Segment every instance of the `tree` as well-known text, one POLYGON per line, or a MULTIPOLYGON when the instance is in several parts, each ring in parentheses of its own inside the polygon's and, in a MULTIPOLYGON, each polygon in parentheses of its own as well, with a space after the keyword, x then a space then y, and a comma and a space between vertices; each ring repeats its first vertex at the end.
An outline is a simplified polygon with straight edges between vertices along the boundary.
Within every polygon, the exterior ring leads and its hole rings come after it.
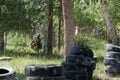
POLYGON ((66 56, 68 54, 70 49, 74 44, 74 24, 73 17, 72 4, 72 0, 62 0, 63 16, 64 20, 64 52, 66 56))
POLYGON ((53 33, 53 0, 49 0, 49 6, 48 4, 49 8, 48 19, 48 36, 47 47, 47 51, 48 53, 52 53, 53 49, 53 44, 52 43, 53 39, 52 41, 53 33))
POLYGON ((0 52, 3 52, 4 50, 4 31, 0 31, 0 52))
POLYGON ((58 1, 60 2, 59 5, 60 3, 59 8, 59 10, 58 19, 59 17, 58 22, 59 26, 58 27, 58 52, 60 52, 61 44, 61 33, 62 21, 62 0, 58 1))
POLYGON ((110 35, 110 39, 111 43, 116 44, 116 46, 119 42, 118 43, 118 38, 114 25, 113 25, 111 17, 108 10, 107 4, 107 0, 102 0, 102 6, 104 14, 104 16, 108 30, 108 31, 110 35))

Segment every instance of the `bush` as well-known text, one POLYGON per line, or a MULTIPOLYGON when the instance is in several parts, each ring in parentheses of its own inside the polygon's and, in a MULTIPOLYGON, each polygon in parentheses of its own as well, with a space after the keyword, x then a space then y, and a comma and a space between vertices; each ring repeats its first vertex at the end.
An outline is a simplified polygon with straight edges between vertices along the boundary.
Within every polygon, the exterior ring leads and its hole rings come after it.
POLYGON ((84 45, 89 47, 93 49, 104 49, 104 48, 105 44, 104 46, 105 42, 105 41, 99 38, 92 36, 82 35, 84 34, 79 34, 75 36, 75 45, 84 45))

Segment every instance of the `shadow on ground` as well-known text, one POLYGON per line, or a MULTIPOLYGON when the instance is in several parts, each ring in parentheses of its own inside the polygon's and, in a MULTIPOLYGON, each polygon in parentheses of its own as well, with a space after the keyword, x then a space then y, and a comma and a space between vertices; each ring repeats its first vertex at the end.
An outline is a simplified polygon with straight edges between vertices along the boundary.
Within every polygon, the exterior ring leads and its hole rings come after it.
POLYGON ((5 50, 5 51, 1 53, 0 51, 0 56, 4 55, 5 56, 15 57, 19 56, 20 57, 26 56, 37 57, 41 57, 39 58, 43 57, 49 59, 53 58, 57 58, 58 59, 63 58, 63 55, 60 55, 56 53, 57 54, 42 54, 42 52, 39 53, 35 52, 37 53, 25 52, 21 51, 9 50, 5 50))

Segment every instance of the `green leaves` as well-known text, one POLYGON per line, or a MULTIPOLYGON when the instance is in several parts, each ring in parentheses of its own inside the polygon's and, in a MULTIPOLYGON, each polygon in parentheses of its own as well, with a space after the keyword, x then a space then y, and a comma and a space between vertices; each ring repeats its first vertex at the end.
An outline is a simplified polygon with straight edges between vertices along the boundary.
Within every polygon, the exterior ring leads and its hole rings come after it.
POLYGON ((100 1, 94 0, 77 0, 75 1, 74 2, 74 18, 76 27, 77 26, 84 27, 88 26, 86 27, 94 27, 98 25, 102 25, 101 24, 103 21, 103 15, 100 4, 100 1))
POLYGON ((26 32, 31 31, 29 30, 33 27, 30 25, 34 25, 35 26, 39 24, 37 23, 42 23, 40 22, 44 19, 45 13, 46 4, 45 0, 0 0, 0 20, 1 30, 9 31, 13 30, 18 31, 24 31, 22 32, 26 31, 24 32, 28 31, 26 32))

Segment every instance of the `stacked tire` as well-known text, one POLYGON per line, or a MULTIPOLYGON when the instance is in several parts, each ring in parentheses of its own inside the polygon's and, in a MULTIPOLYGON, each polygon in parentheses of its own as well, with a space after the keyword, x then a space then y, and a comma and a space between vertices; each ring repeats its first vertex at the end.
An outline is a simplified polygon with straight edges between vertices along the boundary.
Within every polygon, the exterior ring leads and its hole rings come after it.
POLYGON ((25 68, 25 70, 26 80, 64 80, 62 76, 62 66, 59 64, 30 64, 32 65, 27 65, 25 68))
POLYGON ((95 62, 93 55, 94 57, 92 50, 87 47, 83 46, 75 46, 71 48, 70 52, 66 57, 65 61, 62 62, 63 71, 63 75, 65 78, 65 80, 92 80, 93 70, 95 69, 96 65, 96 60, 95 62))
POLYGON ((120 75, 120 46, 115 45, 111 44, 106 44, 105 48, 107 53, 106 56, 105 56, 103 61, 105 66, 105 71, 108 76, 113 76, 120 75))
POLYGON ((5 66, 1 67, 0 68, 0 80, 19 80, 16 78, 16 74, 15 70, 9 67, 3 67, 5 66))

